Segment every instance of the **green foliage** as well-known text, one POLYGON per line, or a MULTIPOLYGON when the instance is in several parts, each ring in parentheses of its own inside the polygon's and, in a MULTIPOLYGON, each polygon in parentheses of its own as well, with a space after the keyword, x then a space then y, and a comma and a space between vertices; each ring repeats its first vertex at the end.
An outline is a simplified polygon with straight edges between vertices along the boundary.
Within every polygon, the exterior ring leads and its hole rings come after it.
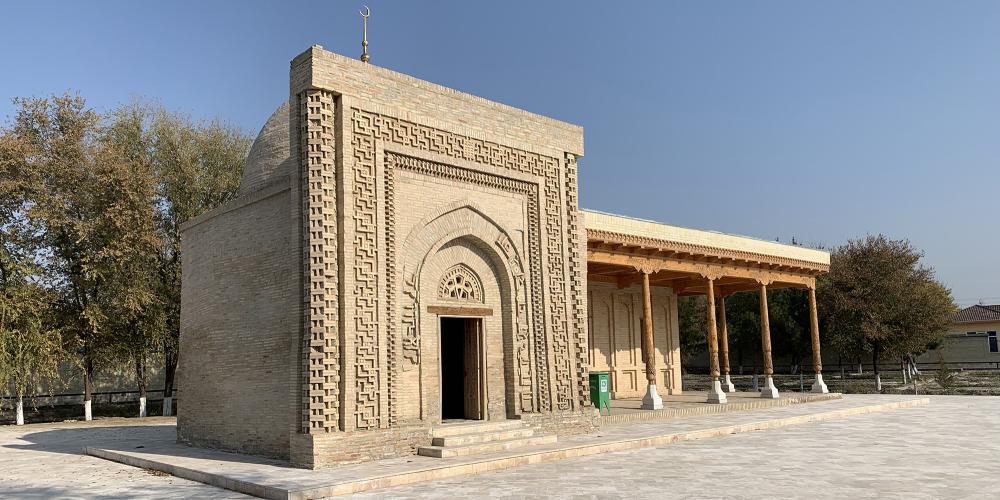
POLYGON ((102 116, 89 108, 81 97, 69 94, 47 98, 14 99, 17 112, 10 127, 0 133, 0 218, 4 247, 0 261, 26 264, 17 287, 5 283, 6 335, 22 335, 13 344, 31 343, 48 353, 47 342, 62 339, 89 379, 95 365, 131 363, 144 389, 146 356, 155 349, 175 352, 180 314, 180 262, 179 223, 234 198, 250 139, 235 129, 217 123, 197 124, 182 116, 138 102, 123 105, 102 116), (62 337, 50 335, 49 324, 56 326, 62 337))
POLYGON ((18 154, 24 151, 23 146, 5 135, 0 135, 0 393, 22 397, 40 385, 58 381, 58 364, 61 354, 61 344, 58 331, 53 328, 50 304, 55 297, 40 283, 40 269, 35 262, 36 249, 35 241, 24 216, 27 200, 16 170, 19 166, 18 154))
POLYGON ((58 330, 54 329, 48 314, 51 294, 39 285, 22 280, 15 283, 7 280, 0 289, 0 391, 18 397, 23 397, 45 384, 53 384, 59 380, 58 365, 62 357, 61 341, 58 330))
POLYGON ((686 358, 707 350, 707 324, 706 299, 702 296, 690 296, 686 297, 679 297, 678 302, 679 329, 680 339, 680 351, 686 358))
POLYGON ((952 388, 955 384, 957 377, 957 372, 948 368, 943 359, 939 360, 939 368, 935 375, 935 381, 941 388, 946 390, 952 388))
POLYGON ((955 309, 950 291, 934 278, 933 270, 920 264, 922 254, 906 240, 890 240, 882 234, 852 241, 832 251, 830 272, 818 280, 817 293, 828 342, 846 357, 856 359, 863 353, 871 354, 876 362, 884 356, 895 358, 922 353, 932 344, 941 340, 946 332, 949 317, 955 309))

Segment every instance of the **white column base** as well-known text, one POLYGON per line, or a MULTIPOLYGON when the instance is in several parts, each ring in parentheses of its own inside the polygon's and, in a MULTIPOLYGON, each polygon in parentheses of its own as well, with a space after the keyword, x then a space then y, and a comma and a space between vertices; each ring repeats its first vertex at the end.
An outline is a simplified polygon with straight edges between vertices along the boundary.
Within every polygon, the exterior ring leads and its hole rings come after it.
POLYGON ((643 398, 642 401, 641 409, 646 410, 658 410, 663 408, 662 398, 657 393, 655 384, 648 384, 647 388, 647 392, 643 398))
POLYGON ((764 384, 761 390, 760 397, 768 399, 775 399, 779 398, 779 391, 774 385, 772 376, 765 376, 764 384))
POLYGON ((143 418, 147 416, 147 401, 146 397, 139 397, 139 418, 143 418))
POLYGON ((732 382, 729 374, 726 374, 722 383, 725 392, 731 393, 736 392, 734 384, 732 382))
POLYGON ((712 387, 708 394, 707 402, 715 404, 727 404, 727 399, 726 394, 722 390, 721 382, 718 380, 712 380, 712 387))
POLYGON ((820 393, 824 394, 829 393, 827 386, 824 381, 821 373, 817 373, 815 376, 815 380, 812 386, 811 391, 813 393, 820 393))
POLYGON ((172 397, 164 397, 163 401, 162 412, 162 416, 171 416, 173 411, 172 408, 172 397))
POLYGON ((16 425, 24 425, 24 417, 23 400, 19 398, 16 404, 16 425))
POLYGON ((84 414, 85 421, 91 421, 92 419, 92 404, 91 406, 92 401, 91 400, 88 400, 84 401, 84 410, 85 416, 84 414))

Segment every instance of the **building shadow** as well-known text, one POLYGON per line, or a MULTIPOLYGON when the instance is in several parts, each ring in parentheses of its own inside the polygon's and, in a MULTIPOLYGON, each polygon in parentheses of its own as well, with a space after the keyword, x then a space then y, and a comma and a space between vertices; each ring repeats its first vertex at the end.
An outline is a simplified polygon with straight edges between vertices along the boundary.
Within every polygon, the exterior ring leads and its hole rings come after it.
POLYGON ((80 426, 61 427, 26 433, 18 438, 23 442, 0 444, 0 456, 7 450, 18 450, 75 455, 85 454, 85 448, 89 447, 118 452, 138 452, 144 454, 144 458, 157 460, 156 456, 162 456, 164 461, 169 462, 171 457, 195 459, 208 459, 220 461, 260 464, 276 467, 295 469, 288 461, 196 447, 177 442, 175 425, 111 425, 105 426, 84 425, 80 426))

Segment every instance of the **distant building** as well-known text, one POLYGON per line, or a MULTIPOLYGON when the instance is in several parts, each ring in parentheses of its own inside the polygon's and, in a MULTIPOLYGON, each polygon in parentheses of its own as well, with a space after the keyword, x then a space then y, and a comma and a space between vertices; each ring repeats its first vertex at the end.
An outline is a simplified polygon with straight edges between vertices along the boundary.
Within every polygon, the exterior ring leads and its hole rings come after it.
POLYGON ((952 317, 949 333, 939 347, 924 354, 918 358, 918 363, 938 363, 943 361, 951 367, 974 368, 1000 368, 1000 346, 998 342, 997 332, 1000 331, 1000 305, 973 305, 958 312, 952 317))

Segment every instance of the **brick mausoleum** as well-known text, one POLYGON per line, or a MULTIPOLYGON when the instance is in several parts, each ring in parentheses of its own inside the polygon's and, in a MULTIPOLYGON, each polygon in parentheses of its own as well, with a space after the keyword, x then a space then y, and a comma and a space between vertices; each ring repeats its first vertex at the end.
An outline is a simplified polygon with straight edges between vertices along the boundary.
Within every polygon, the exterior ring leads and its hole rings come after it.
MULTIPOLYGON (((190 444, 289 459, 298 466, 313 467, 419 453, 441 456, 439 437, 475 419, 494 425, 495 438, 539 439, 595 430, 597 414, 589 401, 588 371, 610 371, 614 398, 644 398, 643 407, 658 408, 660 395, 681 392, 677 297, 699 293, 709 298, 708 334, 714 383, 708 401, 723 404, 730 389, 725 320, 716 323, 715 303, 733 292, 759 289, 765 307, 769 287, 796 287, 808 290, 815 319, 814 277, 828 268, 829 255, 816 250, 580 210, 576 161, 583 153, 583 128, 449 89, 313 47, 291 61, 289 100, 269 118, 250 150, 238 199, 186 223, 182 228, 184 261, 179 385, 178 438, 190 444)), ((815 391, 825 391, 820 372, 818 327, 813 320, 815 391)), ((762 329, 766 366, 770 366, 770 340, 765 314, 762 329)), ((761 396, 777 397, 769 378, 761 396)))

